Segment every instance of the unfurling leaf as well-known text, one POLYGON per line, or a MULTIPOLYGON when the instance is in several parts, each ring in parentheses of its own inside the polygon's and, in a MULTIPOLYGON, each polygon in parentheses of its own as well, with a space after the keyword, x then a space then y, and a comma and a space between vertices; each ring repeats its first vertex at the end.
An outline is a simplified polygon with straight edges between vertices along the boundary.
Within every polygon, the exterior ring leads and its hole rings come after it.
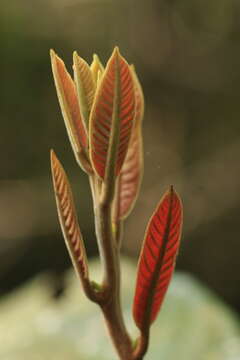
POLYGON ((57 56, 52 49, 50 52, 51 57, 52 69, 56 88, 59 101, 65 124, 72 147, 77 160, 84 169, 86 169, 87 162, 86 155, 88 143, 87 138, 86 130, 82 120, 77 96, 76 88, 73 80, 70 75, 66 69, 64 62, 57 56))
POLYGON ((73 65, 74 73, 74 78, 77 90, 78 98, 80 107, 80 111, 83 119, 85 122, 87 130, 88 128, 89 116, 93 101, 96 86, 94 82, 92 73, 89 66, 84 59, 78 56, 76 50, 73 55, 73 59, 74 67, 73 65))
POLYGON ((172 187, 163 197, 149 222, 146 232, 144 242, 139 261, 137 278, 135 295, 133 309, 133 314, 136 324, 140 330, 147 331, 151 324, 155 319, 160 308, 171 279, 174 270, 176 257, 178 252, 180 241, 182 222, 182 202, 172 187))
POLYGON ((126 158, 123 165, 119 178, 118 189, 117 188, 118 198, 118 205, 117 219, 123 219, 127 217, 133 208, 138 195, 141 183, 143 170, 142 140, 142 136, 140 126, 134 130, 131 138, 126 158))
POLYGON ((127 151, 134 121, 135 107, 134 80, 128 64, 120 54, 116 47, 113 53, 107 64, 106 68, 98 86, 90 117, 90 154, 93 166, 99 177, 105 180, 118 175, 123 164, 127 151))
POLYGON ((92 73, 93 79, 95 83, 95 87, 97 85, 99 77, 101 77, 104 71, 104 68, 98 56, 99 55, 94 54, 92 63, 90 67, 92 73))
POLYGON ((144 113, 144 98, 140 83, 135 72, 133 65, 132 64, 131 68, 133 75, 135 87, 135 121, 126 157, 123 164, 120 174, 119 179, 115 202, 116 202, 117 209, 115 212, 115 217, 118 219, 123 219, 127 217, 130 213, 134 206, 140 189, 142 179, 143 171, 143 156, 142 133, 142 121, 144 113))
POLYGON ((59 219, 67 248, 69 252, 73 265, 77 273, 82 281, 88 279, 88 268, 86 254, 81 232, 79 227, 76 213, 71 189, 65 172, 62 166, 53 151, 51 151, 51 164, 53 181, 55 193, 58 212, 59 219))
POLYGON ((143 91, 140 82, 136 73, 134 65, 132 63, 131 68, 131 70, 133 75, 135 88, 136 110, 135 116, 135 120, 137 127, 138 125, 140 126, 142 122, 144 114, 144 110, 145 106, 143 91))

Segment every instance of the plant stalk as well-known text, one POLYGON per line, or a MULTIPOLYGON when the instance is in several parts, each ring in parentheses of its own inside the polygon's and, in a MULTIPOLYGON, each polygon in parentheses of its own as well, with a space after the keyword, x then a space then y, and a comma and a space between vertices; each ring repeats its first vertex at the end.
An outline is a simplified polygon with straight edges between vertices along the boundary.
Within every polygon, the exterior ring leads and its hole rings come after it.
MULTIPOLYGON (((120 295, 120 286, 121 280, 119 254, 119 249, 112 226, 112 210, 113 196, 104 196, 100 199, 95 193, 94 198, 94 206, 95 220, 96 234, 99 246, 100 255, 103 267, 104 274, 103 276, 101 301, 99 303, 105 319, 107 327, 114 345, 121 360, 132 360, 132 342, 125 325, 121 306, 120 295)), ((92 192, 93 190, 93 179, 92 181, 92 192)))
POLYGON ((149 331, 148 329, 145 333, 141 332, 141 333, 138 339, 137 338, 137 343, 135 349, 133 353, 132 360, 142 360, 147 351, 149 343, 149 331))

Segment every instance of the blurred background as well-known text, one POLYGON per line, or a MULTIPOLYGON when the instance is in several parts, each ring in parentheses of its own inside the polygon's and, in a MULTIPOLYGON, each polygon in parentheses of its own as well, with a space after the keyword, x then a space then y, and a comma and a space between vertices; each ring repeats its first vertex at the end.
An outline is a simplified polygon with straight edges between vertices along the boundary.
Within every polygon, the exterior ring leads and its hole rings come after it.
POLYGON ((176 269, 189 272, 206 284, 228 303, 240 311, 240 229, 240 161, 240 4, 239 0, 120 0, 43 0, 31 3, 27 0, 2 0, 0 17, 1 63, 1 104, 0 111, 1 127, 0 144, 1 148, 0 195, 0 295, 2 296, 40 272, 49 272, 53 294, 58 295, 63 289, 62 274, 70 265, 58 223, 50 175, 49 150, 53 148, 64 165, 73 186, 80 222, 89 255, 94 256, 97 251, 93 227, 92 208, 87 178, 78 167, 73 156, 60 111, 53 82, 49 58, 49 49, 53 48, 64 60, 71 71, 73 50, 77 50, 80 56, 91 62, 93 52, 97 53, 104 64, 110 55, 114 46, 118 45, 122 53, 130 63, 134 63, 145 93, 146 110, 143 128, 144 139, 145 173, 141 194, 134 210, 126 223, 123 253, 133 257, 138 255, 146 224, 157 202, 169 184, 173 184, 182 197, 184 205, 184 225, 182 245, 176 269))

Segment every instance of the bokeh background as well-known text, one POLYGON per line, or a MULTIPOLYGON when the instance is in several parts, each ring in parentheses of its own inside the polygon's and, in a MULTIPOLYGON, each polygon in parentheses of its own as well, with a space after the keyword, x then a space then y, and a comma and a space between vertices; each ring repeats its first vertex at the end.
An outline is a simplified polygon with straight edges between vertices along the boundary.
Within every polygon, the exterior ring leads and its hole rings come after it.
POLYGON ((93 51, 97 53, 105 64, 115 44, 119 46, 122 53, 136 68, 143 86, 146 100, 146 110, 143 128, 144 139, 145 173, 141 193, 135 209, 126 224, 123 252, 134 257, 138 255, 147 221, 162 194, 170 184, 174 184, 184 201, 184 225, 182 246, 176 268, 190 272, 215 291, 224 300, 240 311, 240 232, 239 228, 240 212, 240 2, 236 0, 62 0, 42 0, 34 2, 27 0, 2 0, 0 16, 1 66, 0 149, 1 164, 0 179, 0 295, 2 296, 39 272, 48 272, 53 294, 58 295, 63 289, 62 274, 70 265, 58 223, 50 175, 49 150, 53 147, 64 166, 72 183, 79 212, 79 219, 86 242, 89 255, 94 256, 97 251, 93 228, 92 209, 87 179, 75 163, 59 108, 52 77, 48 50, 53 47, 71 69, 73 49, 91 63, 93 51))

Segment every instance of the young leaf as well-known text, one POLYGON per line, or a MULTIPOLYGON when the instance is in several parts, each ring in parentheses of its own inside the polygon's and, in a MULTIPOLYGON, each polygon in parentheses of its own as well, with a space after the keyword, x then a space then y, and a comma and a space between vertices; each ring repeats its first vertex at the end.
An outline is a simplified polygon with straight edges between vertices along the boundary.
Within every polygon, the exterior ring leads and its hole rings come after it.
POLYGON ((73 59, 74 65, 73 67, 74 71, 74 78, 77 90, 78 97, 80 106, 81 115, 85 122, 87 130, 88 128, 89 116, 93 101, 95 90, 95 84, 93 78, 92 73, 89 66, 84 59, 78 56, 76 50, 73 55, 73 59))
POLYGON ((87 150, 88 143, 87 138, 85 127, 82 120, 79 106, 78 101, 77 94, 74 82, 69 74, 66 69, 64 62, 57 56, 52 49, 50 52, 51 57, 52 69, 56 88, 59 101, 68 135, 75 155, 78 161, 83 168, 85 168, 84 163, 87 161, 83 158, 82 160, 83 155, 87 150))
POLYGON ((98 56, 99 55, 94 54, 92 63, 90 67, 95 85, 97 85, 97 81, 99 76, 101 77, 104 71, 104 68, 98 56))
POLYGON ((166 192, 150 220, 146 231, 145 238, 139 261, 135 295, 133 309, 133 314, 136 324, 141 331, 148 331, 150 325, 155 319, 160 308, 171 279, 174 270, 176 257, 178 252, 180 241, 182 222, 182 207, 180 199, 171 186, 170 191, 166 192))
POLYGON ((60 223, 64 237, 66 245, 74 267, 81 280, 83 283, 88 280, 88 268, 86 254, 81 232, 78 223, 71 189, 65 172, 62 166, 56 156, 54 152, 55 151, 51 151, 51 164, 53 181, 56 199, 58 214, 60 223))
POLYGON ((141 183, 143 170, 142 140, 141 128, 137 127, 132 134, 129 146, 125 160, 119 177, 118 192, 118 210, 117 219, 123 219, 127 217, 133 208, 138 195, 141 183))
POLYGON ((145 104, 143 91, 139 80, 137 75, 135 69, 134 65, 132 63, 131 68, 132 73, 134 80, 135 89, 136 107, 136 111, 135 118, 136 124, 137 124, 141 123, 143 119, 144 113, 145 104))
POLYGON ((116 47, 108 62, 104 73, 98 86, 90 116, 90 154, 93 167, 100 178, 104 179, 106 174, 107 180, 119 174, 126 155, 133 125, 135 110, 135 105, 134 84, 132 75, 128 64, 120 54, 116 47))
POLYGON ((115 215, 117 219, 123 219, 127 217, 130 213, 133 208, 137 198, 140 189, 143 171, 143 156, 142 133, 142 121, 144 113, 144 98, 141 86, 138 79, 133 66, 131 64, 131 68, 133 75, 135 87, 135 122, 130 141, 126 157, 123 164, 120 174, 119 179, 117 193, 118 199, 116 199, 116 205, 118 209, 115 215))

